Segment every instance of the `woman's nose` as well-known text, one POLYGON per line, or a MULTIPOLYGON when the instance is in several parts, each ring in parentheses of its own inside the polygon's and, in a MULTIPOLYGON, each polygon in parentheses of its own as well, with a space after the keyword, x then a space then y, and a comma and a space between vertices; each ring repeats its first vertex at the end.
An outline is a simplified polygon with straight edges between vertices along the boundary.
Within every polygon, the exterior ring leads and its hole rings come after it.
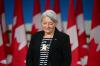
POLYGON ((46 26, 49 27, 49 26, 48 22, 46 26))

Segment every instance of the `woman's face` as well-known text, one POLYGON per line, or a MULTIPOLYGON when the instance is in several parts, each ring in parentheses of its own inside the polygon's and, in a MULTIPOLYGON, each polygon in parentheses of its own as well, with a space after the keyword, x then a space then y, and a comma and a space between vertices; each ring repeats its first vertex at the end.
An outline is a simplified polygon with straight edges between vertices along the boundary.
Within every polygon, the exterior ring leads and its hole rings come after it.
POLYGON ((56 23, 52 21, 49 17, 46 16, 42 18, 42 28, 44 32, 49 34, 53 32, 54 32, 56 25, 56 23))

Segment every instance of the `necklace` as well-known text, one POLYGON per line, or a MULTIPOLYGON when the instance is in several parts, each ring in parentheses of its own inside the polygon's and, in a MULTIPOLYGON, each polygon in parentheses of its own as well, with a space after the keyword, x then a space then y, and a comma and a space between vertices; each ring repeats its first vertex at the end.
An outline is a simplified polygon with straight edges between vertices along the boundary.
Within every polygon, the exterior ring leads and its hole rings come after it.
POLYGON ((41 51, 42 49, 42 51, 46 51, 49 50, 50 46, 52 42, 52 39, 46 39, 51 41, 47 44, 44 44, 47 42, 41 41, 45 43, 43 44, 42 45, 41 51))

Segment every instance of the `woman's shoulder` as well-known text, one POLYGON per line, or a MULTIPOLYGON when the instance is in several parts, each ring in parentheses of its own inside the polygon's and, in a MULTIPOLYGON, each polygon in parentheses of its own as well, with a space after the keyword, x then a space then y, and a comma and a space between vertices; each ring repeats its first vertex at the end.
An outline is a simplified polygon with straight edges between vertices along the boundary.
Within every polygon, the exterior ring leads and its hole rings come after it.
POLYGON ((63 32, 59 32, 59 35, 63 37, 69 37, 69 35, 63 32))

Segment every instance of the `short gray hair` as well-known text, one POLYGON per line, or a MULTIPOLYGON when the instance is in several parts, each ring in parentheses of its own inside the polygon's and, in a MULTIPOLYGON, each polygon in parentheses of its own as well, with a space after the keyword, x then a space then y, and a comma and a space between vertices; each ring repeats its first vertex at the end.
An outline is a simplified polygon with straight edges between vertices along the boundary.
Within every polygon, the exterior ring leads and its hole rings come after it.
POLYGON ((57 22, 57 14, 52 10, 46 10, 44 13, 43 11, 42 18, 45 16, 49 17, 53 22, 57 22))

